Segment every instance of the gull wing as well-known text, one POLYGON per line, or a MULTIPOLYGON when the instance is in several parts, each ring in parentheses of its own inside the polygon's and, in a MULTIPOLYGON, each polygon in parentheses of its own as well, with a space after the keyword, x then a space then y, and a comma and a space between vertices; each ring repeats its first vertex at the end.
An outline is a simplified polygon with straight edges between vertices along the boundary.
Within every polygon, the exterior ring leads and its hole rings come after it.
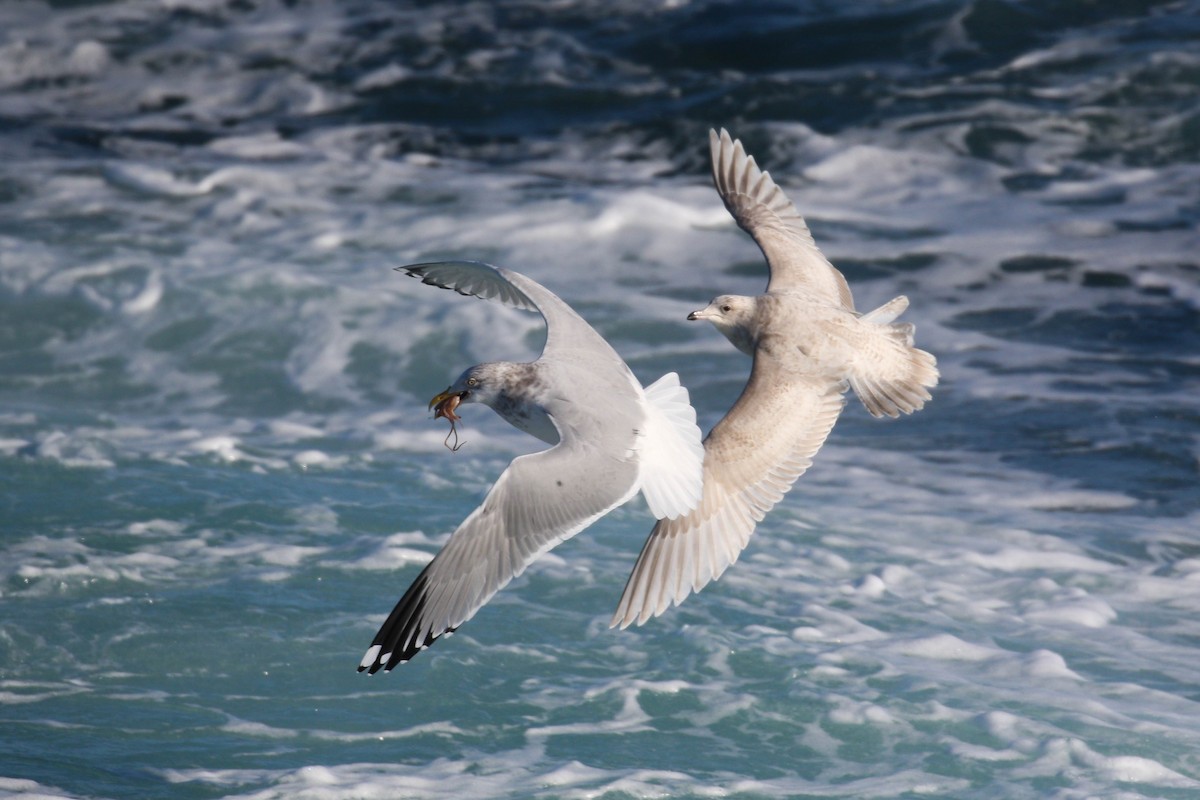
POLYGON ((605 513, 628 500, 637 491, 637 465, 570 445, 566 439, 549 450, 515 458, 496 482, 481 505, 454 532, 444 547, 417 577, 386 619, 360 663, 359 671, 377 672, 407 661, 445 634, 450 633, 472 617, 492 596, 542 554, 585 528, 605 513))
POLYGON ((620 362, 619 357, 609 344, 581 317, 566 303, 542 285, 518 272, 480 262, 463 260, 422 263, 397 268, 429 285, 452 290, 464 295, 495 301, 507 306, 540 313, 547 323, 547 338, 543 355, 558 350, 583 349, 604 351, 620 362))
POLYGON ((748 156, 739 140, 733 140, 723 128, 719 133, 710 130, 710 148, 714 183, 727 209, 741 228, 751 235, 760 248, 769 266, 768 292, 802 292, 813 298, 854 311, 852 293, 844 277, 820 252, 803 217, 766 171, 760 170, 752 156, 748 156))
MULTIPOLYGON (((571 357, 560 359, 577 367, 550 366, 580 393, 605 398, 606 428, 616 432, 624 423, 618 412, 635 413, 623 403, 636 397, 642 413, 637 448, 638 458, 642 466, 641 486, 656 517, 677 517, 694 507, 700 496, 702 448, 687 390, 679 385, 676 373, 669 373, 644 390, 616 351, 584 320, 561 299, 530 278, 514 271, 474 261, 446 261, 411 265, 399 268, 431 285, 541 313, 547 323, 548 334, 542 357, 563 355, 569 351, 585 354, 583 358, 571 357)), ((574 429, 592 426, 569 406, 558 408, 556 424, 574 429)))
POLYGON ((780 500, 809 465, 831 431, 844 404, 845 383, 826 377, 795 373, 784 366, 760 344, 748 384, 734 406, 706 437, 703 492, 699 505, 683 518, 659 520, 650 534, 627 583, 611 625, 624 628, 657 615, 720 576, 745 547, 758 522, 780 500))

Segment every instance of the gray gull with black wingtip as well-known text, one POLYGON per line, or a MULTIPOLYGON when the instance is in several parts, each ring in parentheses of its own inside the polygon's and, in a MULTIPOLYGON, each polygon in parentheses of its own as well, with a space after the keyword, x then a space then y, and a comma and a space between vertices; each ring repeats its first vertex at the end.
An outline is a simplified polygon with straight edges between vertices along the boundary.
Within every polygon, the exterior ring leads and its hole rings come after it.
POLYGON ((542 355, 531 363, 491 362, 471 367, 432 401, 439 415, 456 421, 455 408, 476 402, 488 405, 514 426, 552 445, 549 449, 514 459, 495 482, 481 505, 467 517, 397 603, 360 662, 359 671, 390 670, 469 620, 493 595, 535 559, 641 491, 656 518, 678 518, 694 508, 701 494, 703 449, 694 411, 675 373, 669 373, 644 389, 614 349, 562 300, 536 282, 516 272, 476 262, 448 261, 399 268, 429 284, 542 314, 548 329, 542 355))

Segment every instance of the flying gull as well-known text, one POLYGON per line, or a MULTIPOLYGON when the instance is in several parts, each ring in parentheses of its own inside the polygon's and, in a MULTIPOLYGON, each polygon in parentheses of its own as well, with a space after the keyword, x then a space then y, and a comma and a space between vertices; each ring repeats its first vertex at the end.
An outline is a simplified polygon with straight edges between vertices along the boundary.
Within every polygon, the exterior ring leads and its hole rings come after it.
POLYGON ((439 416, 455 422, 460 404, 484 403, 517 428, 553 445, 548 449, 514 459, 495 482, 481 505, 466 518, 395 606, 360 663, 359 671, 390 670, 466 622, 498 591, 539 556, 642 491, 654 516, 674 520, 693 508, 701 494, 703 447, 687 392, 671 372, 644 389, 614 349, 566 303, 538 283, 514 271, 477 262, 447 261, 399 268, 430 285, 540 313, 548 325, 542 356, 531 363, 491 362, 471 367, 429 403, 439 416))
POLYGON ((631 574, 611 624, 623 628, 658 615, 717 578, 739 557, 759 521, 775 506, 810 464, 837 420, 850 387, 873 416, 896 416, 922 409, 938 379, 935 357, 913 345, 914 325, 893 322, 909 304, 903 295, 866 314, 857 314, 846 278, 820 253, 802 216, 785 194, 725 130, 709 132, 714 183, 728 211, 759 246, 770 270, 766 293, 755 297, 728 295, 717 296, 706 308, 689 314, 688 320, 708 320, 740 350, 754 358, 750 377, 739 399, 705 439, 703 496, 697 507, 685 516, 660 520, 654 527, 631 574))

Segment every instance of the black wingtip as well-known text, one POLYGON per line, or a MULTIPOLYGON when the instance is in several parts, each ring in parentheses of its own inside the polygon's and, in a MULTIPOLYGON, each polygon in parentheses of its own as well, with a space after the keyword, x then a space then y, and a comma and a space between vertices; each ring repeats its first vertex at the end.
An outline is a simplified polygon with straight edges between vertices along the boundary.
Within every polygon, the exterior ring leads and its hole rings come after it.
POLYGON ((408 662, 418 653, 432 645, 437 639, 454 632, 456 628, 428 632, 420 640, 416 640, 416 633, 423 620, 425 608, 428 602, 428 565, 400 599, 376 635, 368 652, 374 651, 372 659, 359 664, 358 671, 373 674, 381 670, 387 672, 397 665, 408 662))

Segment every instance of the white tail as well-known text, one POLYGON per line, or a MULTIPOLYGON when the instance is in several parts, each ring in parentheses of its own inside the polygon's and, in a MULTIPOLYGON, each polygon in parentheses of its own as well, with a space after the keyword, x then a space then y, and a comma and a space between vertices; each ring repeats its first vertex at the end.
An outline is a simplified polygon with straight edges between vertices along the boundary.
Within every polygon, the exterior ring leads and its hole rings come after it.
POLYGON ((638 446, 641 487, 651 511, 655 517, 672 519, 687 514, 700 501, 702 486, 702 468, 704 452, 694 410, 690 404, 688 392, 679 382, 677 374, 671 371, 645 389, 646 415, 638 446))
POLYGON ((908 306, 907 297, 900 296, 861 317, 859 322, 868 323, 867 328, 876 332, 875 346, 869 349, 873 360, 853 369, 848 379, 852 389, 872 415, 895 417, 921 409, 931 396, 928 390, 938 383, 939 376, 934 355, 914 347, 914 326, 910 323, 893 322, 908 306))

